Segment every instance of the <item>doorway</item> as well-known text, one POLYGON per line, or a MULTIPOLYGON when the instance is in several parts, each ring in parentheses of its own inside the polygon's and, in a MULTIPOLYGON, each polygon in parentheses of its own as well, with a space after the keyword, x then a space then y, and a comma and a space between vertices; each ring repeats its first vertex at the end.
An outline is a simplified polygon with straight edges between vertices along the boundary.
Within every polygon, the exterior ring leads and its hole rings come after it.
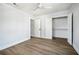
POLYGON ((41 36, 41 32, 40 23, 40 19, 36 19, 38 20, 31 20, 31 36, 34 37, 40 37, 41 36))
POLYGON ((56 17, 52 18, 52 37, 55 38, 66 38, 69 44, 72 45, 73 43, 73 25, 72 14, 70 12, 70 14, 66 16, 56 17))
POLYGON ((67 34, 68 28, 68 23, 67 25, 68 21, 67 23, 67 17, 56 17, 58 18, 53 18, 53 38, 65 38, 65 40, 68 36, 68 32, 67 34))

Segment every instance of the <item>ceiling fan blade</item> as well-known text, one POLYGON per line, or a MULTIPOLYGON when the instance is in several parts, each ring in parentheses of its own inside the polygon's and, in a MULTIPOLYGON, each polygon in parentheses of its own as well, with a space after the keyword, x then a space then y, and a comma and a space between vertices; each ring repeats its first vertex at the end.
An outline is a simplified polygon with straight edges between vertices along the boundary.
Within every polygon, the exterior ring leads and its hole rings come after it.
POLYGON ((40 8, 40 6, 39 8, 40 3, 38 3, 36 8, 33 10, 35 11, 40 8))

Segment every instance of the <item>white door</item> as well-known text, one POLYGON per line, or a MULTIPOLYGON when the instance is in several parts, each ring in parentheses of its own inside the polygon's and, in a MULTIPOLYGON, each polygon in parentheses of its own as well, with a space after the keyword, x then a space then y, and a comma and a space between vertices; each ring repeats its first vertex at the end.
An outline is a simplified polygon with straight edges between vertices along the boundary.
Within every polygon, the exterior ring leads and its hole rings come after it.
POLYGON ((34 36, 34 20, 31 19, 31 36, 34 36))
POLYGON ((35 21, 34 19, 34 36, 36 37, 40 37, 40 29, 41 31, 40 26, 40 19, 36 19, 35 21))
POLYGON ((73 30, 72 27, 73 29, 72 25, 73 27, 72 22, 73 22, 72 19, 72 14, 71 12, 68 16, 68 40, 69 44, 73 45, 72 44, 73 38, 73 30))

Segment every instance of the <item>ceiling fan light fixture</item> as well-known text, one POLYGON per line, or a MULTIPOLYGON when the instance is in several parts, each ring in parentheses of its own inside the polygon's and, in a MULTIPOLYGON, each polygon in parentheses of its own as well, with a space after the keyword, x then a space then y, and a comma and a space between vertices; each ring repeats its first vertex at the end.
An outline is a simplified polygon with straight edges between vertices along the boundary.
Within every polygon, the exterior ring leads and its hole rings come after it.
POLYGON ((13 5, 16 5, 16 3, 13 3, 13 5))

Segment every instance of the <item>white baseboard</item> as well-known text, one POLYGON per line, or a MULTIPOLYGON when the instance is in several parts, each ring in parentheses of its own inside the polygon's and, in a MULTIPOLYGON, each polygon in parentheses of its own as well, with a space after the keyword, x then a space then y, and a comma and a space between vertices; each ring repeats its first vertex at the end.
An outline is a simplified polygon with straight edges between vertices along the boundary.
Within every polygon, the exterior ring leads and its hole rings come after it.
POLYGON ((25 38, 25 39, 18 41, 14 42, 10 44, 5 45, 7 46, 1 47, 0 46, 0 50, 4 50, 5 49, 13 46, 23 42, 30 39, 31 38, 25 38))
POLYGON ((78 54, 79 54, 79 49, 74 43, 73 46, 74 50, 75 49, 78 54))
POLYGON ((52 40, 52 38, 46 37, 42 37, 32 36, 30 37, 39 38, 44 39, 48 39, 52 40))

